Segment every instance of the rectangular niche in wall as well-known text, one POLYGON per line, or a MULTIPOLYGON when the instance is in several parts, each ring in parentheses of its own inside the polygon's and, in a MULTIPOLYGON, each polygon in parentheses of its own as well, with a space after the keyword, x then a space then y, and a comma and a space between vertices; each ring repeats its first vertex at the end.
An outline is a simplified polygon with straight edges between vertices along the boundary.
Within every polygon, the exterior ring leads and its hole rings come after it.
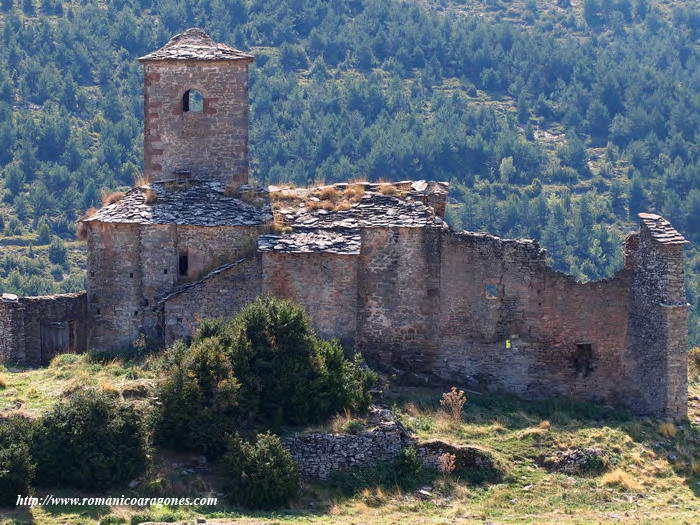
POLYGON ((575 350, 572 363, 577 375, 584 378, 589 376, 593 372, 594 368, 593 364, 594 360, 592 345, 591 343, 578 343, 575 350))

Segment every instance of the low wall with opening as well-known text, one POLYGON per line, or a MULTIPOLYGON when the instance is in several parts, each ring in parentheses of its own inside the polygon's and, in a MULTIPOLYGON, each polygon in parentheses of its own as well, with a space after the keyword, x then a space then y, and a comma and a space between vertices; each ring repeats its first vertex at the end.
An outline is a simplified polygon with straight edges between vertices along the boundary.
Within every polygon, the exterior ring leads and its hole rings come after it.
POLYGON ((0 302, 0 359, 5 362, 31 366, 47 365, 55 355, 66 353, 81 353, 87 350, 87 304, 85 292, 38 297, 19 297, 4 293, 0 302))

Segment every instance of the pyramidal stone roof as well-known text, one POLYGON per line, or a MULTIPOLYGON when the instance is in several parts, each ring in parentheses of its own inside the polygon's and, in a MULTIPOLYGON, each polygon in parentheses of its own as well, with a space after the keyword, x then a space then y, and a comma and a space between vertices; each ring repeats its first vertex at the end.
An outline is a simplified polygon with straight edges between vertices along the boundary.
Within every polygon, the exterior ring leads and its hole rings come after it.
POLYGON ((100 209, 94 215, 82 220, 86 222, 121 223, 134 224, 169 224, 203 226, 251 226, 269 223, 273 218, 269 203, 258 208, 240 199, 229 196, 223 184, 219 182, 201 181, 194 180, 182 184, 165 182, 161 183, 155 182, 131 189, 119 200, 100 209), (146 192, 152 192, 149 199, 146 192))
POLYGON ((663 244, 673 245, 684 244, 689 244, 689 242, 665 219, 659 215, 647 213, 640 213, 639 216, 642 223, 649 231, 653 239, 663 244))
POLYGON ((241 60, 254 61, 254 56, 243 52, 225 44, 215 42, 206 32, 199 28, 191 28, 174 36, 161 48, 138 59, 142 62, 155 61, 167 61, 172 60, 226 61, 241 60))

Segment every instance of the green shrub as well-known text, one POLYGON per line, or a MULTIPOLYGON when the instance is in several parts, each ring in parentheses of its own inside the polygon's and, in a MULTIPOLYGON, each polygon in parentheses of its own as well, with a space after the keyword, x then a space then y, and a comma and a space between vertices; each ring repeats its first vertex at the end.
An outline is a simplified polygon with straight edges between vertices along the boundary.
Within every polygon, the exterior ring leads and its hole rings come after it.
POLYGON ((245 507, 259 509, 271 509, 284 506, 297 495, 299 488, 299 477, 298 468, 290 454, 282 445, 278 436, 268 433, 258 435, 254 442, 246 442, 237 435, 229 439, 226 453, 223 458, 222 464, 226 479, 226 495, 231 502, 245 507))
POLYGON ((237 412, 239 384, 234 375, 223 345, 219 337, 211 337, 194 343, 189 351, 181 344, 173 346, 163 357, 162 366, 170 366, 169 371, 157 386, 158 407, 154 414, 155 442, 167 447, 200 451, 212 457, 222 453, 226 434, 234 432, 237 412))
POLYGON ((0 418, 0 507, 14 507, 18 495, 26 496, 29 491, 29 487, 34 474, 35 468, 31 455, 29 443, 33 426, 32 422, 24 417, 15 416, 5 419, 0 418))
POLYGON ((363 366, 359 356, 351 361, 345 358, 342 347, 336 342, 328 342, 316 337, 304 309, 288 301, 272 298, 260 298, 245 308, 225 327, 217 327, 224 343, 228 343, 232 365, 241 384, 240 400, 243 411, 269 421, 273 416, 277 423, 298 425, 322 420, 342 410, 365 411, 370 401, 368 391, 374 376, 363 366))
POLYGON ((37 483, 47 486, 70 486, 85 490, 99 490, 128 482, 143 472, 147 463, 147 445, 146 432, 139 413, 130 406, 107 394, 94 390, 78 390, 66 400, 58 404, 38 421, 32 442, 32 454, 37 464, 37 483))
POLYGON ((342 347, 336 342, 327 342, 316 337, 306 314, 300 306, 275 298, 261 298, 246 307, 229 323, 205 320, 200 326, 189 349, 180 342, 148 365, 162 375, 158 390, 159 404, 154 416, 155 440, 166 447, 197 450, 214 457, 223 451, 225 433, 232 433, 238 427, 271 428, 286 424, 295 425, 321 421, 343 410, 365 411, 370 403, 369 389, 376 376, 364 366, 358 354, 351 361, 345 357, 342 347))

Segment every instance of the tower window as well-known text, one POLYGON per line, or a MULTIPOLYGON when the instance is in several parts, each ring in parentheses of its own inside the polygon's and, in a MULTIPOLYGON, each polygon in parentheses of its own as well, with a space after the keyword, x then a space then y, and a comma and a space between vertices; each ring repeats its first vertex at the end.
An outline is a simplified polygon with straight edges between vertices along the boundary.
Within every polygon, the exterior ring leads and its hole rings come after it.
POLYGON ((185 92, 183 96, 183 112, 203 112, 204 99, 203 95, 198 90, 194 89, 190 89, 185 92))
POLYGON ((499 299, 499 286, 493 283, 489 283, 484 286, 484 294, 487 299, 499 299))
POLYGON ((189 263, 188 258, 188 254, 186 253, 182 253, 179 257, 179 275, 182 276, 187 276, 188 274, 188 267, 189 263))

